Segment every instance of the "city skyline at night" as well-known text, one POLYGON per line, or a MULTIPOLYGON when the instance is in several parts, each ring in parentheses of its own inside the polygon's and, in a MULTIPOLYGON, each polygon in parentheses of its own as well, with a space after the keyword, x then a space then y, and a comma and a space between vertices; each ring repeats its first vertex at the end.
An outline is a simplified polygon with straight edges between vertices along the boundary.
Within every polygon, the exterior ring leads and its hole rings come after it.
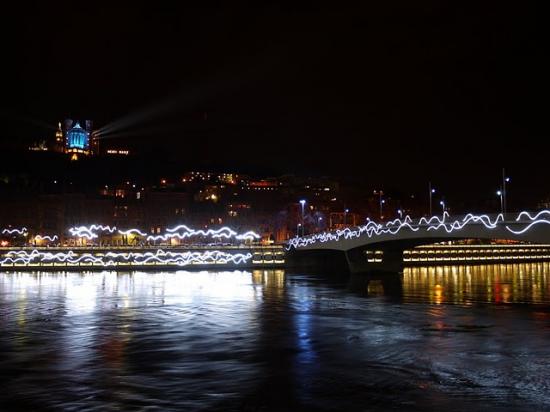
POLYGON ((151 161, 193 159, 193 167, 207 170, 219 164, 232 168, 243 167, 257 173, 346 176, 353 175, 377 185, 387 185, 409 191, 423 187, 427 181, 441 179, 460 196, 482 192, 504 166, 515 177, 513 189, 518 197, 544 197, 542 186, 549 177, 544 162, 549 132, 541 104, 548 89, 546 60, 542 52, 543 31, 537 16, 524 9, 480 5, 471 10, 465 5, 446 6, 427 3, 422 7, 372 5, 332 7, 322 5, 284 6, 267 5, 250 7, 171 6, 164 8, 136 3, 132 8, 80 5, 67 8, 37 3, 24 14, 24 22, 15 18, 18 47, 5 49, 13 70, 2 109, 4 129, 0 143, 4 148, 25 147, 54 133, 59 118, 93 118, 104 143, 151 155, 151 161), (92 31, 75 29, 100 25, 102 29, 92 31), (36 71, 35 58, 42 58, 41 69, 36 71), (520 44, 529 44, 529 50, 519 51, 520 44), (48 24, 54 19, 72 24, 48 24), (516 24, 505 24, 512 16, 516 24), (74 60, 83 62, 75 70, 74 60), (228 13, 233 19, 220 19, 228 13))
POLYGON ((189 2, 113 1, 75 2, 30 0, 4 6, 2 16, 2 89, 0 105, 0 411, 221 411, 225 412, 502 411, 550 410, 550 348, 550 124, 547 120, 550 90, 549 25, 535 3, 410 1, 376 2, 189 2))

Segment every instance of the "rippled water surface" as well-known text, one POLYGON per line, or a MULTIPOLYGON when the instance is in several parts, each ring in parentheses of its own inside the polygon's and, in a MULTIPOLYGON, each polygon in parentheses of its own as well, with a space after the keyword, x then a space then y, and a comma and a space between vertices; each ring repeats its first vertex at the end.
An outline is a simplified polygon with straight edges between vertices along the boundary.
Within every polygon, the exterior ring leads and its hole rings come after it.
POLYGON ((296 410, 465 410, 550 410, 550 268, 548 263, 512 265, 407 268, 402 275, 331 277, 285 273, 281 271, 229 272, 93 273, 0 273, 0 410, 243 410, 247 411, 296 410))

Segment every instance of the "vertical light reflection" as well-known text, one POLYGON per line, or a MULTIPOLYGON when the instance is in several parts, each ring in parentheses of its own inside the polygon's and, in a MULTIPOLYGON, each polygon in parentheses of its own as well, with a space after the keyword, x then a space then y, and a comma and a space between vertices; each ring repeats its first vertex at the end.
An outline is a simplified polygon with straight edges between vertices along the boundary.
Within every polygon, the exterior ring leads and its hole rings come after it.
POLYGON ((420 300, 435 304, 447 303, 462 304, 469 304, 473 302, 502 303, 546 303, 550 302, 549 276, 550 272, 549 262, 538 262, 536 263, 499 264, 490 265, 446 266, 406 267, 403 274, 403 295, 405 299, 420 300))
MULTIPOLYGON (((183 308, 173 313, 181 314, 182 318, 200 313, 205 323, 216 324, 229 330, 237 330, 245 322, 252 322, 257 315, 255 309, 257 303, 254 298, 254 290, 250 283, 251 272, 237 271, 209 272, 205 271, 197 272, 181 271, 165 273, 121 273, 105 271, 89 273, 0 273, 0 295, 4 302, 15 302, 13 316, 2 321, 16 324, 16 341, 23 345, 27 338, 26 323, 31 309, 34 316, 42 316, 53 306, 62 308, 60 320, 61 326, 59 352, 65 360, 59 363, 61 368, 74 369, 83 368, 96 357, 98 351, 103 357, 120 366, 124 348, 131 338, 131 324, 145 307, 169 305, 183 308), (238 308, 239 316, 227 316, 234 308, 238 308), (209 309, 201 312, 193 309, 201 305, 209 309), (121 317, 122 321, 113 321, 113 316, 121 317), (114 330, 114 324, 119 330, 114 330)), ((284 283, 284 271, 262 272, 263 286, 279 293, 284 283)))

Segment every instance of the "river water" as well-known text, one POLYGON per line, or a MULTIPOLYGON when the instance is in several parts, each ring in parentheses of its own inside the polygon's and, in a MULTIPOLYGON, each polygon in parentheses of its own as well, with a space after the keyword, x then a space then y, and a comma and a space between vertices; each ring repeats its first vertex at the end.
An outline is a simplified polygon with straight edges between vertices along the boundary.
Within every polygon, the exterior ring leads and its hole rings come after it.
POLYGON ((531 264, 408 268, 400 275, 331 277, 270 271, 122 273, 0 273, 0 410, 215 410, 274 411, 305 410, 337 411, 382 410, 550 410, 550 267, 548 262, 531 264))

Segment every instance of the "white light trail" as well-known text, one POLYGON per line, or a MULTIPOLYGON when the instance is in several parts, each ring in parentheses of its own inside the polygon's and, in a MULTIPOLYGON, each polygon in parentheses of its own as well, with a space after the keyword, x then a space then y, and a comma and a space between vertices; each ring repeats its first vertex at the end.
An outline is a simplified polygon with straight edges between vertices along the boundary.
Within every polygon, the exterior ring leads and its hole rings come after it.
POLYGON ((185 231, 189 232, 194 231, 194 230, 185 225, 178 225, 178 226, 171 228, 167 228, 166 231, 171 233, 174 232, 178 231, 182 229, 185 231))
POLYGON ((41 235, 36 235, 35 238, 35 240, 39 241, 44 240, 48 241, 53 242, 59 239, 57 235, 50 236, 48 235, 43 236, 41 235))
POLYGON ((528 231, 534 226, 540 224, 550 224, 550 221, 545 219, 537 219, 539 220, 535 220, 529 224, 529 225, 522 229, 517 231, 510 228, 511 227, 506 226, 507 230, 516 235, 520 235, 528 231))
POLYGON ((481 215, 477 216, 472 214, 468 214, 460 221, 456 220, 451 222, 452 223, 447 223, 444 221, 435 226, 429 226, 426 230, 437 230, 443 227, 447 233, 450 233, 457 230, 461 230, 465 226, 472 223, 481 223, 488 229, 492 229, 496 228, 499 222, 504 221, 504 216, 501 214, 497 215, 496 219, 493 222, 488 215, 481 215))
POLYGON ((134 233, 135 233, 143 237, 147 236, 147 234, 142 232, 138 229, 137 229, 133 228, 135 229, 123 230, 118 230, 118 233, 124 235, 128 235, 134 233))
POLYGON ((23 235, 28 232, 27 228, 26 227, 22 227, 20 230, 19 228, 9 229, 7 228, 2 230, 2 234, 12 234, 23 235))
POLYGON ((256 233, 252 231, 248 231, 243 234, 239 235, 235 235, 236 239, 243 240, 256 240, 260 239, 260 236, 256 233))
MULTIPOLYGON (((384 224, 380 224, 370 221, 365 225, 354 228, 350 228, 340 229, 333 232, 325 232, 316 234, 306 237, 297 237, 290 239, 286 248, 288 251, 292 248, 299 248, 314 244, 318 242, 323 243, 331 241, 337 242, 343 239, 350 239, 359 237, 365 235, 370 238, 386 234, 395 235, 404 229, 416 232, 422 229, 428 231, 433 231, 444 230, 448 234, 462 230, 465 226, 477 224, 482 225, 488 230, 492 230, 502 226, 505 221, 503 214, 498 214, 492 221, 490 216, 485 214, 481 215, 468 214, 461 219, 449 220, 450 215, 446 212, 441 216, 433 216, 428 219, 424 217, 420 218, 415 224, 408 215, 403 219, 395 219, 384 224)), ((526 227, 520 230, 516 230, 507 225, 503 227, 513 235, 520 235, 530 230, 534 225, 543 224, 550 224, 550 220, 543 219, 539 219, 540 216, 546 215, 550 215, 550 211, 546 210, 537 213, 534 217, 527 212, 520 212, 514 221, 521 222, 523 218, 527 218, 526 227)))
POLYGON ((223 227, 218 229, 198 230, 192 229, 185 225, 180 225, 173 228, 169 228, 165 231, 170 232, 163 235, 157 235, 155 236, 151 235, 147 237, 147 241, 165 241, 172 238, 184 239, 197 236, 216 239, 229 239, 234 238, 238 240, 251 240, 260 239, 259 235, 252 231, 250 231, 240 234, 228 227, 223 227))
POLYGON ((550 210, 545 210, 538 212, 534 217, 529 214, 529 212, 523 211, 517 215, 516 221, 520 221, 523 216, 527 216, 529 220, 533 221, 539 219, 540 216, 543 215, 550 215, 550 210))
POLYGON ((149 265, 171 265, 180 266, 214 264, 233 264, 238 265, 248 263, 254 256, 250 253, 230 253, 216 250, 206 251, 197 251, 175 252, 159 249, 154 252, 108 252, 103 255, 99 254, 86 253, 78 254, 73 251, 54 253, 35 249, 30 252, 23 250, 7 252, 4 259, 0 259, 0 266, 49 264, 80 265, 111 266, 126 265, 134 266, 149 265))
POLYGON ((146 238, 147 241, 166 241, 173 238, 183 239, 200 236, 201 237, 217 239, 229 239, 234 238, 238 240, 257 240, 261 238, 257 233, 250 231, 240 234, 234 230, 225 226, 218 229, 198 230, 193 229, 185 225, 179 225, 175 227, 166 229, 167 233, 160 235, 149 235, 136 228, 125 230, 120 230, 114 227, 99 225, 93 225, 89 226, 69 227, 69 232, 72 236, 84 238, 90 240, 98 238, 97 231, 106 231, 112 234, 116 231, 118 234, 125 235, 135 234, 146 238))
POLYGON ((73 227, 69 228, 69 232, 72 236, 85 238, 89 240, 97 238, 99 236, 95 232, 99 231, 104 232, 108 232, 111 234, 117 230, 116 227, 107 226, 94 224, 90 226, 83 226, 73 227))

